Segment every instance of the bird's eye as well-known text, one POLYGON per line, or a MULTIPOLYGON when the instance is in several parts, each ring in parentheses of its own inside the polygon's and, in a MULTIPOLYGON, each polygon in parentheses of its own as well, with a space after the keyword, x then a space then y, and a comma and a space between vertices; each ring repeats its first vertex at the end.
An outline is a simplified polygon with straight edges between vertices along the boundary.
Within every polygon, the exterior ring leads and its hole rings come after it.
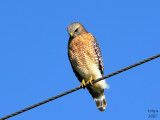
POLYGON ((76 33, 78 31, 78 27, 75 31, 76 33))

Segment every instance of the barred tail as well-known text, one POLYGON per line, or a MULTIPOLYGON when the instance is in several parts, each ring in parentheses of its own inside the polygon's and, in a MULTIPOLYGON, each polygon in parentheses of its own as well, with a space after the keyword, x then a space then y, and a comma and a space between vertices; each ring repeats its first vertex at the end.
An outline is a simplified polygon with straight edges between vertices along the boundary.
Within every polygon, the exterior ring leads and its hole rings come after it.
POLYGON ((97 106, 97 107, 100 111, 104 111, 107 105, 107 104, 104 93, 104 89, 100 92, 98 92, 92 89, 93 88, 88 88, 88 89, 94 100, 97 106))

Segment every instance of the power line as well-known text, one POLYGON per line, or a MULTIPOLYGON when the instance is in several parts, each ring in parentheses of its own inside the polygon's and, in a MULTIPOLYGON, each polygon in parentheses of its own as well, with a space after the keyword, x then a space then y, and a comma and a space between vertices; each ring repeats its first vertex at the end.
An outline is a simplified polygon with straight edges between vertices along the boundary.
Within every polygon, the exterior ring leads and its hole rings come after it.
POLYGON ((93 83, 97 82, 103 79, 105 79, 120 73, 130 69, 134 67, 138 66, 145 63, 157 58, 160 57, 160 54, 158 54, 156 55, 151 57, 144 60, 131 65, 117 71, 102 77, 103 78, 99 78, 92 82, 93 83))
MULTIPOLYGON (((23 109, 11 114, 4 117, 0 118, 0 120, 4 120, 19 114, 34 108, 46 103, 61 97, 68 94, 78 90, 82 88, 78 87, 77 87, 75 88, 70 90, 55 96, 43 101, 28 107, 23 109)), ((99 81, 110 77, 125 71, 137 66, 141 65, 142 64, 150 61, 159 57, 160 57, 160 54, 158 54, 156 55, 151 57, 139 62, 126 67, 117 71, 102 77, 97 79, 91 82, 94 83, 99 81)))

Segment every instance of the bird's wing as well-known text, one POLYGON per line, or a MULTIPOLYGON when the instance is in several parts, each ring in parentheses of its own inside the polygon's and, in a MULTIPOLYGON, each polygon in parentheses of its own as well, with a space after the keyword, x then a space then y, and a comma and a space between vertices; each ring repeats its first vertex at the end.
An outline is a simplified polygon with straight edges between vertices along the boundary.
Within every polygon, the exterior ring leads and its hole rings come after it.
POLYGON ((82 77, 78 72, 73 66, 72 61, 71 63, 71 58, 68 52, 68 57, 72 67, 73 71, 75 74, 77 78, 81 83, 82 81, 82 77))
POLYGON ((95 37, 94 36, 93 45, 94 43, 95 53, 96 53, 99 65, 99 69, 103 77, 104 71, 104 67, 103 60, 100 48, 98 43, 95 37))

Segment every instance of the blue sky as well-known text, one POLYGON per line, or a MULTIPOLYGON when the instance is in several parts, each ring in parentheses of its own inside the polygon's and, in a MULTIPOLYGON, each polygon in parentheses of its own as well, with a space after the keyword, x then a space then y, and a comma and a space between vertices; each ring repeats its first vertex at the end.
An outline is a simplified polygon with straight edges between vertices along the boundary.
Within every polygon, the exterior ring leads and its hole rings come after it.
MULTIPOLYGON (((160 18, 159 14, 160 10, 160 0, 103 0, 99 1, 95 0, 82 0, 78 1, 74 0, 24 0, 1 0, 0 3, 0 93, 1 97, 0 102, 0 117, 4 116, 36 103, 44 100, 78 86, 81 85, 72 71, 67 55, 67 46, 69 36, 67 32, 67 26, 73 22, 81 22, 89 32, 93 34, 99 42, 104 60, 105 70, 105 75, 142 60, 157 54, 160 53, 160 18)), ((110 78, 106 80, 110 85, 110 89, 105 91, 106 98, 108 103, 107 109, 103 112, 98 111, 94 102, 87 90, 80 90, 51 102, 11 118, 9 120, 40 120, 69 119, 73 120, 90 119, 95 120, 99 119, 114 120, 120 119, 127 120, 133 120, 137 119, 142 120, 146 120, 151 113, 148 113, 148 109, 158 110, 160 111, 160 98, 159 94, 160 88, 160 78, 159 74, 160 62, 160 58, 159 58, 152 61, 110 78)), ((160 112, 159 114, 155 120, 160 118, 160 112)))

